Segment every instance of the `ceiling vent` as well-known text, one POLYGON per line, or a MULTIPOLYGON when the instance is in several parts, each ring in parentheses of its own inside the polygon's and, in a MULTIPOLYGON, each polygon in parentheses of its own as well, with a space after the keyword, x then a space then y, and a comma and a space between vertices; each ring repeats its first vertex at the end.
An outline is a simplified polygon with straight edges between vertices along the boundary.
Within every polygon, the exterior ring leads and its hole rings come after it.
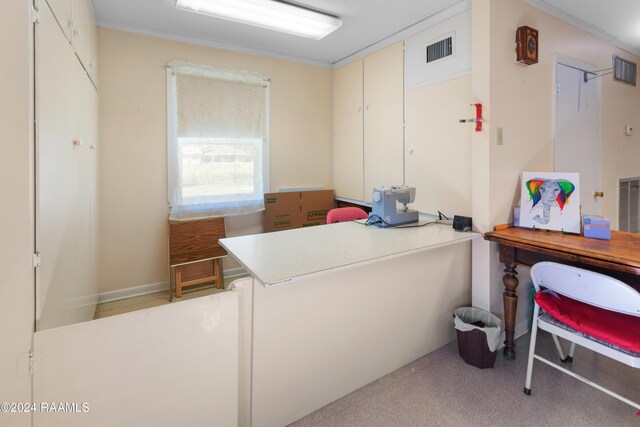
POLYGON ((640 233, 640 178, 634 178, 620 179, 619 184, 619 227, 620 231, 636 233, 640 233))
POLYGON ((613 75, 615 80, 627 83, 636 86, 636 79, 637 67, 636 63, 631 62, 617 56, 614 56, 613 59, 614 71, 613 75))
POLYGON ((453 35, 452 35, 434 43, 427 46, 426 49, 426 63, 430 63, 447 57, 453 55, 453 45, 454 39, 453 35))

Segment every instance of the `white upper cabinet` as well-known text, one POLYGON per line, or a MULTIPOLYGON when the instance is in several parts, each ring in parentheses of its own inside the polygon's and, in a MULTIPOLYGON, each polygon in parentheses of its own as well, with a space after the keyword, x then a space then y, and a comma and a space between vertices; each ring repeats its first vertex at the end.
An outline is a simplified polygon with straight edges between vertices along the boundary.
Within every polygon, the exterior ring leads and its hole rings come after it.
POLYGON ((358 60, 334 71, 334 83, 333 117, 334 129, 333 139, 334 151, 334 180, 336 196, 356 200, 363 201, 363 179, 364 175, 363 160, 363 60, 358 60))
POLYGON ((89 0, 71 0, 71 9, 73 28, 71 41, 77 55, 87 72, 95 83, 97 75, 97 30, 92 7, 89 0))
POLYGON ((93 10, 90 0, 46 0, 55 18, 68 41, 70 41, 73 48, 76 54, 92 81, 97 87, 97 58, 98 54, 97 29, 93 10))
POLYGON ((334 184, 337 197, 370 203, 373 188, 377 186, 402 185, 404 180, 404 41, 395 44, 335 70, 334 77, 334 184))
POLYGON ((400 42, 364 57, 364 201, 370 203, 372 198, 372 189, 381 186, 402 185, 404 178, 404 86, 403 78, 404 43, 400 42))
POLYGON ((46 0, 59 26, 60 26, 68 41, 71 41, 72 37, 72 29, 71 6, 71 0, 46 0))

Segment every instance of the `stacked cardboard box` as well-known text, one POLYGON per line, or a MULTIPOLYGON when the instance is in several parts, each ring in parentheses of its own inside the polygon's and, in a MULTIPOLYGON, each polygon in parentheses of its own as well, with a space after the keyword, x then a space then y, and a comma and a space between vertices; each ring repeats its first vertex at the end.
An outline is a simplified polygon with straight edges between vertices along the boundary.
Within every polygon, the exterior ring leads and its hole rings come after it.
POLYGON ((315 190, 311 191, 289 192, 268 193, 264 195, 265 212, 264 213, 264 231, 269 232, 326 224, 326 218, 328 211, 334 207, 334 195, 333 190, 315 190))

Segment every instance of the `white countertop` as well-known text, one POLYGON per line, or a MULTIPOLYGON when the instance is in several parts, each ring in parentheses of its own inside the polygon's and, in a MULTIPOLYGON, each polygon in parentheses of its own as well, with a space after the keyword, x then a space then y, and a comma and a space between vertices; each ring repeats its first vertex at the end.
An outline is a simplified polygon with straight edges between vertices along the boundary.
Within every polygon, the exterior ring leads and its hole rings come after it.
POLYGON ((221 239, 220 243, 250 274, 264 285, 268 286, 301 278, 422 251, 470 240, 481 234, 471 232, 455 232, 450 225, 434 224, 413 228, 380 228, 373 226, 365 226, 362 221, 331 224, 269 233, 221 239))

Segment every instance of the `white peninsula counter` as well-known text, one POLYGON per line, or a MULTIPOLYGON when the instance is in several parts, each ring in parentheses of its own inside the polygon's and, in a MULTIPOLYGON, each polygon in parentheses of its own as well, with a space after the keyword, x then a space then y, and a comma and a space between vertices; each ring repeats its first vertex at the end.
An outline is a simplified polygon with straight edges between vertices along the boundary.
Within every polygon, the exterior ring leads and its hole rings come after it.
POLYGON ((380 228, 373 226, 365 226, 363 221, 338 223, 327 226, 313 227, 231 238, 220 239, 220 243, 252 276, 265 286, 269 286, 298 279, 413 253, 470 240, 479 234, 470 232, 455 232, 450 225, 432 224, 409 228, 380 228))
POLYGON ((451 226, 436 224, 413 228, 379 228, 355 222, 342 223, 263 234, 222 239, 220 244, 251 273, 252 278, 234 282, 240 293, 240 425, 267 426, 284 426, 455 339, 452 317, 454 308, 471 304, 471 241, 478 233, 454 231, 451 226))

